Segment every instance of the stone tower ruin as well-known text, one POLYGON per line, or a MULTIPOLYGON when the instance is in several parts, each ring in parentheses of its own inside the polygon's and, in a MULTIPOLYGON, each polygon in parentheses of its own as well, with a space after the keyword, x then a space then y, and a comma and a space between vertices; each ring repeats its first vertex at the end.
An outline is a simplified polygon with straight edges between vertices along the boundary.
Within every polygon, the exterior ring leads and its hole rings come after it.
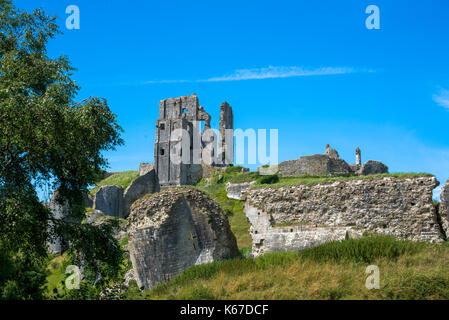
POLYGON ((217 136, 211 129, 211 117, 199 103, 198 96, 194 95, 161 100, 159 104, 159 118, 156 122, 156 133, 154 154, 155 158, 154 162, 159 184, 162 189, 169 187, 193 184, 201 178, 204 165, 221 166, 227 162, 222 161, 226 157, 232 164, 233 152, 233 133, 229 129, 233 129, 233 116, 231 106, 225 102, 221 105, 220 122, 220 155, 216 152, 217 136), (182 145, 189 144, 189 150, 183 152, 182 145), (200 132, 200 121, 204 121, 204 130, 200 132), (226 133, 231 134, 232 138, 225 141, 226 133), (176 134, 182 132, 176 129, 183 129, 182 134, 176 134), (226 141, 232 141, 231 145, 226 141))
POLYGON ((233 143, 233 114, 231 106, 227 102, 223 102, 220 107, 220 124, 219 133, 220 137, 219 154, 219 158, 223 164, 229 163, 233 163, 233 145, 230 146, 225 141, 232 141, 232 145, 233 143))

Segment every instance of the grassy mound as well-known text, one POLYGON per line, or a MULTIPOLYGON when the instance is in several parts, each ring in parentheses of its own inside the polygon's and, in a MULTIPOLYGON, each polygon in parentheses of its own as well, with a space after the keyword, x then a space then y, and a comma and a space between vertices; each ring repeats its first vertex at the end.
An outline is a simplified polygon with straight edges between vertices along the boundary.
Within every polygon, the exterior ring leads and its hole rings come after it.
POLYGON ((396 240, 392 237, 380 236, 334 242, 297 252, 284 252, 270 253, 255 259, 239 258, 191 267, 170 281, 142 294, 152 299, 449 299, 449 247, 445 244, 420 243, 396 240), (368 276, 365 272, 369 264, 378 265, 380 272, 380 289, 369 290, 364 286, 368 276))
POLYGON ((139 177, 139 172, 137 171, 123 171, 125 172, 120 172, 112 175, 98 182, 93 189, 92 188, 89 192, 90 195, 94 195, 102 186, 114 185, 123 187, 124 189, 130 185, 132 181, 138 177, 139 177))

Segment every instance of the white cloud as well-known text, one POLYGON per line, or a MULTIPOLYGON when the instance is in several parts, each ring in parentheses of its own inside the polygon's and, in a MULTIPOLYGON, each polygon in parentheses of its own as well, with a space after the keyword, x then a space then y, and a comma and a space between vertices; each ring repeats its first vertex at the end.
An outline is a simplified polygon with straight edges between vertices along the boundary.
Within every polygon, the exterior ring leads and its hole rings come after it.
POLYGON ((440 88, 440 92, 437 94, 433 95, 433 100, 439 105, 447 109, 449 109, 449 90, 441 89, 440 88))
POLYGON ((356 72, 351 68, 339 68, 329 67, 314 69, 305 69, 301 67, 278 67, 268 66, 270 67, 263 68, 243 69, 237 70, 231 74, 219 77, 210 78, 202 81, 208 82, 229 81, 234 81, 258 79, 285 78, 291 77, 325 75, 331 75, 352 73, 356 72))
MULTIPOLYGON (((144 82, 144 84, 165 83, 201 82, 211 82, 234 81, 249 80, 264 79, 283 78, 307 76, 332 75, 348 74, 358 72, 358 71, 353 68, 345 67, 325 67, 313 69, 306 69, 302 67, 293 66, 287 67, 280 67, 268 66, 270 67, 246 69, 239 69, 229 74, 217 77, 213 77, 205 79, 189 80, 153 80, 144 82)), ((363 70, 360 72, 373 72, 369 70, 363 70)))

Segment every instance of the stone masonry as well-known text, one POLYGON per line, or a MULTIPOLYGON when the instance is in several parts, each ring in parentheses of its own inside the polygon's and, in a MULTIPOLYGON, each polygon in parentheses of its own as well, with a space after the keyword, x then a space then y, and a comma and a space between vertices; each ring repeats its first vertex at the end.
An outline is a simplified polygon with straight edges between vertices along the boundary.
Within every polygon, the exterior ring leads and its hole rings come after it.
POLYGON ((231 106, 227 102, 223 102, 220 107, 220 124, 219 131, 220 137, 219 156, 221 163, 226 164, 233 164, 233 145, 228 145, 225 141, 233 141, 233 114, 231 106))
POLYGON ((308 185, 277 186, 249 189, 246 196, 245 213, 251 224, 250 232, 253 240, 253 252, 255 256, 271 251, 286 250, 298 250, 332 240, 338 240, 359 236, 365 231, 394 236, 401 239, 420 240, 435 242, 442 242, 444 237, 441 231, 440 218, 432 202, 432 191, 439 183, 435 177, 424 176, 411 178, 397 177, 390 177, 366 179, 354 179, 308 185))
POLYGON ((441 220, 444 232, 445 232, 446 236, 449 236, 449 178, 441 189, 440 199, 439 210, 441 218, 441 220))
POLYGON ((337 151, 326 144, 326 149, 325 154, 318 154, 307 156, 303 156, 298 159, 281 162, 278 166, 271 166, 267 169, 261 168, 258 169, 259 172, 266 171, 271 171, 272 167, 276 169, 281 177, 319 176, 359 175, 368 175, 373 174, 388 173, 388 167, 379 161, 368 160, 362 167, 361 162, 361 153, 360 148, 357 147, 355 151, 356 157, 356 164, 349 164, 344 160, 340 158, 337 151))
POLYGON ((123 211, 124 206, 123 193, 124 192, 123 188, 119 186, 110 185, 108 186, 103 186, 98 190, 94 196, 93 203, 93 209, 102 211, 105 215, 120 218, 124 217, 123 211))
MULTIPOLYGON (((173 186, 177 186, 193 184, 199 180, 202 176, 202 164, 205 163, 209 165, 220 165, 217 149, 217 138, 214 132, 210 130, 211 117, 199 103, 198 97, 194 94, 193 95, 161 100, 159 106, 159 119, 156 123, 155 157, 154 166, 161 189, 163 189, 173 186), (187 152, 181 148, 182 142, 188 142, 190 148, 187 152), (200 133, 199 122, 204 121, 204 130, 200 133), (178 129, 183 129, 183 134, 177 135, 173 133, 178 129), (175 161, 171 159, 172 155, 177 157, 180 161, 175 161), (186 131, 189 136, 184 136, 186 131)), ((220 134, 225 131, 233 128, 233 121, 232 108, 225 102, 221 105, 220 124, 220 134)), ((226 150, 233 150, 233 145, 228 147, 225 143, 226 150)), ((220 157, 224 157, 225 153, 222 148, 220 157)), ((220 139, 224 139, 223 134, 220 139)), ((232 155, 233 152, 227 152, 232 155)))

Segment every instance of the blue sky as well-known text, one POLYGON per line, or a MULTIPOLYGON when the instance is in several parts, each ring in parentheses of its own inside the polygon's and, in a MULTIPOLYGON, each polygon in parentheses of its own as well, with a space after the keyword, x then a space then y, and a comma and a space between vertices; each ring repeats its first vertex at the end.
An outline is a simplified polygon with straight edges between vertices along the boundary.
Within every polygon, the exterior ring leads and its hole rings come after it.
POLYGON ((303 155, 323 153, 326 142, 338 150, 341 156, 350 163, 354 162, 354 150, 358 145, 362 151, 362 160, 379 160, 387 164, 391 172, 431 172, 443 184, 449 176, 449 14, 449 1, 286 1, 105 1, 64 1, 16 0, 15 4, 21 9, 43 8, 50 14, 58 15, 58 23, 64 33, 50 42, 49 51, 50 56, 67 55, 77 69, 74 77, 82 88, 78 97, 98 96, 106 98, 124 131, 125 146, 106 154, 112 170, 136 170, 140 162, 153 162, 154 135, 159 99, 197 93, 200 103, 212 116, 212 127, 218 127, 219 105, 226 99, 234 109, 235 128, 279 129, 279 161, 294 159, 303 155), (380 8, 380 30, 369 30, 365 27, 366 7, 373 4, 380 8), (67 5, 77 5, 80 10, 80 30, 65 29, 67 5))

